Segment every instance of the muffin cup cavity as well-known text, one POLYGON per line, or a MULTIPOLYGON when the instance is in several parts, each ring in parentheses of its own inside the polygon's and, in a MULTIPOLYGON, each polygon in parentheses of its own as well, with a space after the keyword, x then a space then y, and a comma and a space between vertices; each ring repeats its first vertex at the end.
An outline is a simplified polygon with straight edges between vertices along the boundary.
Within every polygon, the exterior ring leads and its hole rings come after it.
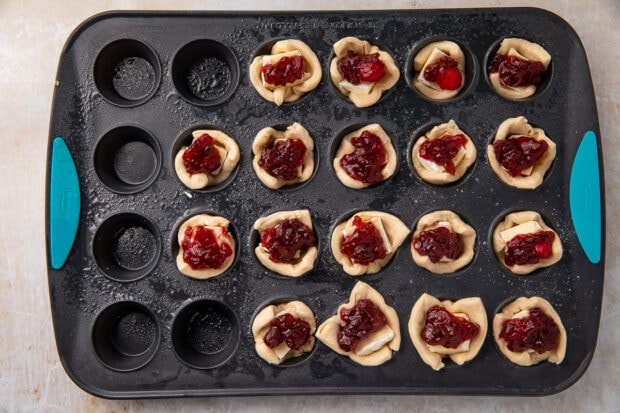
POLYGON ((470 48, 457 39, 446 37, 438 36, 425 39, 415 44, 412 51, 408 57, 406 62, 405 73, 406 80, 410 87, 421 97, 426 100, 437 103, 442 102, 452 102, 460 99, 469 94, 475 89, 480 75, 479 74, 480 71, 477 60, 470 48), (433 43, 449 41, 457 44, 463 53, 465 61, 463 85, 455 96, 444 99, 435 99, 427 96, 415 87, 414 83, 414 79, 418 77, 420 73, 415 70, 414 65, 414 60, 420 51, 425 47, 433 43))
POLYGON ((145 102, 154 95, 161 81, 161 67, 157 55, 151 47, 140 41, 133 39, 120 39, 106 45, 99 53, 95 61, 93 72, 95 85, 103 97, 112 104, 125 107, 133 107, 145 102))
POLYGON ((124 282, 135 281, 145 276, 153 270, 157 264, 161 248, 160 236, 156 226, 145 216, 131 212, 123 212, 109 217, 100 225, 95 234, 92 246, 94 258, 99 269, 109 278, 115 281, 124 282))
POLYGON ((182 97, 193 105, 202 106, 216 106, 228 100, 234 92, 239 82, 240 70, 237 58, 231 49, 219 42, 209 39, 199 39, 184 45, 175 55, 172 64, 171 72, 173 84, 182 97))
POLYGON ((174 318, 171 331, 171 339, 174 352, 178 359, 191 368, 198 369, 210 369, 220 366, 228 361, 236 351, 239 342, 240 334, 239 323, 236 315, 230 307, 219 301, 208 299, 197 299, 187 304, 178 311, 174 318))
POLYGON ((93 154, 94 169, 101 182, 111 191, 121 194, 129 194, 136 193, 145 189, 151 185, 157 177, 161 168, 162 158, 161 149, 157 141, 150 132, 136 126, 128 125, 123 125, 110 130, 99 139, 93 154))
POLYGON ((122 372, 126 372, 136 370, 146 365, 151 360, 158 350, 160 339, 160 329, 155 316, 147 307, 140 303, 132 301, 121 301, 110 305, 101 311, 93 324, 91 337, 93 349, 100 362, 110 369, 122 372))

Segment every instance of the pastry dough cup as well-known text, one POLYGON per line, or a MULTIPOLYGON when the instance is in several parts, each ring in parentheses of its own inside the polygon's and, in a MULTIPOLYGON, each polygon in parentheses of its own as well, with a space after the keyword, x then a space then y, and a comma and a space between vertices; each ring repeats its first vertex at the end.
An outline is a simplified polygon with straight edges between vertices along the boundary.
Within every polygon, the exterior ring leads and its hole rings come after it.
MULTIPOLYGON (((336 314, 325 321, 319 326, 316 333, 316 337, 324 344, 339 354, 347 356, 353 361, 364 366, 375 366, 380 365, 391 359, 394 351, 399 351, 401 340, 400 326, 398 316, 396 312, 392 307, 388 306, 380 293, 365 283, 358 281, 352 290, 348 302, 339 306, 336 314), (357 301, 362 299, 370 299, 381 311, 387 320, 387 324, 394 333, 394 337, 377 350, 367 355, 359 355, 354 352, 345 352, 339 347, 337 336, 341 326, 345 324, 340 318, 339 314, 342 308, 350 308, 354 306, 357 301)), ((363 339, 358 346, 363 345, 363 339)))
POLYGON ((541 62, 548 71, 542 76, 549 77, 549 66, 551 62, 551 56, 543 47, 536 43, 520 38, 504 38, 500 43, 498 49, 494 52, 489 54, 487 60, 487 72, 489 82, 495 91, 501 96, 510 100, 519 100, 527 98, 535 94, 541 85, 530 85, 516 88, 505 85, 499 76, 499 72, 493 73, 488 73, 488 67, 495 55, 500 54, 506 55, 513 48, 520 54, 529 60, 541 62))
POLYGON ((534 365, 546 360, 552 363, 559 364, 563 361, 566 352, 567 338, 566 331, 559 316, 550 303, 543 298, 534 296, 535 297, 520 297, 510 303, 494 316, 493 323, 493 335, 499 350, 507 359, 516 364, 523 366, 529 366, 534 365), (523 310, 529 310, 535 307, 540 308, 547 316, 551 317, 558 327, 560 331, 560 341, 557 348, 540 354, 535 351, 514 352, 508 349, 506 342, 499 337, 504 322, 523 310))
POLYGON ((296 122, 282 131, 272 127, 264 128, 257 133, 252 145, 252 150, 254 155, 252 166, 259 180, 270 189, 279 189, 284 187, 302 183, 307 181, 312 177, 315 167, 314 141, 307 130, 300 124, 296 122), (279 177, 272 176, 258 164, 261 154, 263 148, 272 146, 275 141, 280 139, 298 139, 302 141, 306 149, 299 176, 293 180, 285 180, 279 177))
POLYGON ((268 55, 275 55, 298 50, 304 58, 306 71, 301 80, 286 86, 264 85, 262 78, 262 55, 256 56, 253 60, 249 69, 250 81, 258 93, 265 99, 279 106, 283 104, 297 101, 304 95, 317 87, 322 77, 322 71, 320 63, 317 56, 307 44, 299 40, 292 39, 278 40, 273 44, 268 55))
POLYGON ((316 321, 313 311, 303 302, 295 300, 272 303, 265 306, 255 315, 252 325, 252 331, 256 353, 263 359, 271 364, 280 365, 289 365, 288 361, 310 353, 314 347, 315 339, 314 334, 316 330, 316 321), (287 313, 288 313, 309 323, 310 327, 310 335, 306 343, 298 349, 294 350, 290 349, 284 342, 272 349, 264 343, 264 338, 271 327, 270 322, 278 316, 287 313), (276 349, 285 354, 280 358, 276 349))
POLYGON ((477 355, 483 344, 487 333, 487 315, 481 299, 477 297, 464 298, 454 302, 447 300, 441 301, 425 292, 416 302, 413 307, 410 316, 408 324, 408 329, 411 340, 418 353, 424 362, 435 370, 439 370, 444 367, 443 358, 448 357, 454 362, 459 365, 471 360, 477 355), (478 334, 471 339, 469 347, 467 351, 453 353, 444 355, 431 351, 428 344, 422 339, 421 333, 426 324, 426 314, 429 309, 436 305, 442 306, 453 314, 458 313, 467 314, 468 320, 477 324, 480 329, 478 334))
POLYGON ((545 141, 548 145, 548 149, 538 161, 534 164, 530 175, 526 176, 519 175, 514 177, 500 164, 495 155, 493 144, 487 146, 487 156, 492 169, 501 181, 511 186, 522 189, 534 189, 540 186, 556 155, 556 144, 550 139, 546 135, 543 129, 531 126, 525 117, 521 116, 514 118, 510 118, 501 123, 495 135, 493 142, 509 139, 513 135, 532 137, 539 141, 545 141))
POLYGON ((257 233, 258 243, 254 250, 257 258, 264 266, 270 270, 287 277, 299 277, 311 270, 314 266, 318 253, 318 249, 316 245, 304 251, 298 260, 292 263, 275 262, 270 259, 270 253, 263 248, 260 242, 260 232, 274 227, 288 219, 297 219, 313 230, 310 212, 307 210, 296 210, 294 211, 282 211, 260 218, 255 222, 254 227, 257 233))
POLYGON ((341 139, 336 138, 333 145, 338 145, 332 161, 332 165, 337 177, 343 185, 353 189, 362 189, 381 184, 391 177, 392 177, 396 170, 398 162, 398 157, 395 149, 389 136, 379 124, 369 124, 349 132, 350 128, 357 128, 357 126, 353 126, 344 130, 341 134, 345 134, 341 139), (355 149, 351 143, 352 137, 359 137, 365 130, 377 136, 381 139, 386 155, 386 162, 381 171, 383 181, 376 183, 365 183, 350 176, 340 164, 341 159, 346 155, 352 153, 355 149))
POLYGON ((412 77, 411 82, 416 91, 426 98, 431 100, 440 101, 451 99, 457 96, 463 89, 468 81, 466 71, 466 57, 459 44, 450 40, 439 40, 427 44, 415 53, 412 60, 412 77), (429 60, 435 48, 440 50, 447 55, 454 59, 458 64, 458 68, 462 77, 462 83, 460 87, 454 90, 446 90, 436 89, 418 80, 419 75, 429 60))
POLYGON ((410 151, 411 163, 415 172, 424 181, 436 185, 445 185, 453 183, 461 179, 475 162, 477 155, 477 151, 475 146, 468 134, 461 130, 454 120, 450 120, 449 122, 437 125, 427 131, 415 141, 410 151), (439 166, 442 170, 436 172, 425 167, 419 157, 420 148, 424 142, 440 138, 445 135, 450 135, 452 136, 462 134, 467 138, 467 142, 464 147, 465 151, 464 157, 456 165, 454 176, 442 168, 444 167, 439 166))
POLYGON ((176 255, 176 264, 179 271, 188 277, 202 280, 212 278, 220 275, 230 268, 234 261, 236 256, 236 245, 235 238, 230 229, 230 222, 225 218, 202 213, 190 217, 181 224, 177 232, 176 241, 179 249, 176 255), (183 249, 181 246, 184 236, 185 230, 191 226, 223 227, 227 229, 230 236, 226 242, 228 242, 233 252, 230 256, 226 258, 223 264, 218 268, 193 269, 183 258, 183 249))
POLYGON ((389 90, 396 84, 400 77, 399 71, 391 55, 377 46, 372 44, 367 41, 352 37, 345 37, 334 44, 333 48, 335 56, 331 61, 329 69, 330 77, 333 85, 343 96, 347 97, 355 106, 360 108, 372 106, 380 100, 383 94, 389 90), (345 79, 338 69, 338 61, 347 55, 347 50, 352 50, 358 55, 379 54, 379 59, 385 66, 385 74, 380 80, 374 83, 369 93, 351 91, 341 86, 340 82, 344 81, 345 79))
POLYGON ((412 242, 410 247, 413 260, 417 265, 437 274, 443 274, 452 273, 462 268, 467 265, 472 261, 475 252, 474 248, 476 239, 476 233, 474 229, 463 221, 456 213, 448 210, 441 210, 432 212, 423 216, 418 222, 415 230, 411 238, 412 242), (450 261, 433 263, 428 256, 420 255, 413 246, 413 239, 418 236, 421 232, 433 229, 438 227, 440 222, 448 222, 451 227, 450 231, 456 233, 463 247, 463 252, 457 259, 450 261))
POLYGON ((495 255, 503 266, 512 272, 519 275, 525 275, 530 273, 537 269, 553 265, 561 259, 563 253, 563 249, 561 241, 557 233, 544 222, 540 214, 534 211, 520 211, 507 214, 504 219, 495 226, 492 235, 492 244, 495 255), (549 231, 554 232, 555 236, 551 246, 552 253, 550 257, 542 259, 536 264, 531 264, 507 266, 504 261, 506 243, 500 235, 501 232, 529 221, 537 222, 541 228, 540 231, 549 231))
POLYGON ((332 233, 331 240, 331 247, 334 257, 338 263, 342 265, 344 271, 351 276, 357 276, 376 273, 383 269, 391 260, 404 240, 406 239, 410 231, 408 227, 398 218, 393 215, 377 211, 360 211, 351 215, 350 218, 336 225, 332 233), (340 249, 343 243, 344 239, 343 231, 348 228, 352 228, 355 216, 359 216, 365 221, 375 217, 380 218, 389 240, 393 252, 386 254, 386 258, 374 260, 368 264, 362 264, 353 262, 351 258, 341 252, 340 249))

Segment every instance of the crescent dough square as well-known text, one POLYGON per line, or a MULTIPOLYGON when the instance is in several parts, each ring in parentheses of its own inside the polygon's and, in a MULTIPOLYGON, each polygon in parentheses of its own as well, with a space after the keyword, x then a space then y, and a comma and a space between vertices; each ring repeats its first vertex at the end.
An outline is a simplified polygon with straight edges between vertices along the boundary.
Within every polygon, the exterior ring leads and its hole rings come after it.
MULTIPOLYGON (((388 306, 380 293, 367 284, 360 281, 356 283, 350 294, 349 302, 340 306, 335 315, 323 322, 318 328, 316 334, 316 338, 339 354, 347 356, 356 363, 366 366, 375 366, 380 365, 391 359, 394 351, 398 351, 400 347, 401 338, 399 321, 397 313, 392 307, 388 306), (341 326, 346 325, 339 317, 341 309, 353 307, 357 301, 362 299, 370 299, 381 311, 387 320, 387 324, 394 333, 394 337, 376 351, 366 355, 359 355, 354 351, 350 352, 346 352, 341 349, 338 343, 337 336, 341 326)), ((357 346, 363 346, 364 339, 357 346)))
MULTIPOLYGON (((531 42, 524 39, 516 38, 507 38, 502 41, 496 54, 507 55, 513 48, 519 54, 529 60, 542 62, 546 70, 551 61, 551 56, 544 48, 536 43, 531 42)), ((491 84, 497 93, 506 98, 516 100, 526 98, 534 94, 536 90, 536 85, 530 85, 522 87, 512 87, 505 85, 499 76, 498 72, 494 73, 489 73, 489 79, 491 84)))
POLYGON ((464 298, 454 302, 448 300, 440 301, 431 295, 423 293, 413 306, 408 323, 408 329, 412 342, 418 353, 424 362, 435 370, 439 370, 444 367, 443 357, 448 357, 457 364, 461 365, 475 357, 483 345, 488 330, 486 312, 480 297, 474 297, 464 298), (453 314, 460 313, 467 315, 469 321, 474 322, 478 325, 480 329, 478 334, 471 339, 468 351, 454 353, 444 355, 431 351, 428 344, 421 338, 421 333, 426 324, 426 314, 429 309, 436 305, 441 306, 453 314))
POLYGON ((487 155, 491 168, 500 179, 505 183, 511 186, 522 189, 533 189, 539 186, 542 182, 546 173, 556 156, 556 145, 551 139, 546 136, 544 130, 537 128, 531 126, 525 117, 521 116, 514 118, 510 118, 501 123, 495 135, 493 143, 502 140, 509 139, 512 135, 523 136, 528 136, 540 141, 544 141, 548 144, 548 148, 543 155, 534 165, 530 175, 526 176, 521 175, 514 177, 500 164, 496 157, 492 144, 487 146, 487 155))
POLYGON ((333 48, 336 56, 332 59, 329 70, 332 82, 337 89, 345 96, 346 96, 359 108, 371 106, 378 102, 384 92, 392 88, 397 82, 400 76, 399 71, 391 55, 366 41, 353 37, 345 37, 334 44, 333 48), (385 75, 378 81, 373 83, 369 93, 358 92, 348 90, 339 84, 345 79, 338 69, 338 61, 342 58, 347 56, 348 50, 351 50, 358 55, 379 54, 379 59, 385 66, 385 75))
MULTIPOLYGON (((297 261, 292 263, 279 263, 273 262, 270 258, 270 253, 264 249, 260 243, 255 249, 255 253, 260 262, 269 269, 282 275, 292 277, 298 277, 311 270, 318 255, 318 248, 314 246, 305 250, 297 261)), ((275 227, 287 219, 296 219, 312 229, 312 222, 309 210, 296 210, 294 211, 281 211, 258 219, 254 225, 254 229, 260 232, 275 227)))
POLYGON ((521 211, 509 214, 497 225, 493 232, 493 249, 498 259, 504 267, 516 274, 523 275, 528 274, 536 269, 549 266, 557 262, 561 259, 563 252, 562 245, 558 234, 545 223, 539 213, 532 211, 521 211), (529 221, 537 222, 542 231, 549 231, 554 232, 555 236, 551 246, 552 253, 550 257, 542 259, 536 264, 530 264, 520 265, 516 264, 511 267, 507 266, 504 262, 505 251, 506 243, 500 235, 501 232, 529 221))
POLYGON ((444 274, 454 272, 470 263, 474 255, 474 246, 476 237, 476 233, 474 229, 463 221, 456 213, 448 210, 440 210, 425 215, 419 220, 412 238, 411 249, 411 253, 414 261, 417 265, 437 274, 444 274), (457 259, 450 261, 433 263, 428 256, 420 255, 413 246, 413 239, 417 237, 424 231, 430 230, 440 226, 440 222, 447 222, 451 226, 450 230, 458 235, 460 241, 463 247, 463 252, 457 259))
POLYGON ((223 159, 220 167, 216 174, 202 173, 190 174, 186 168, 182 157, 188 148, 185 146, 181 148, 175 157, 174 165, 177 175, 183 184, 192 189, 199 189, 220 184, 228 178, 239 162, 240 154, 239 148, 235 140, 225 133, 218 130, 206 130, 200 129, 192 132, 193 139, 192 143, 202 136, 203 134, 207 134, 212 137, 214 141, 214 145, 223 159))
POLYGON ((208 279, 219 275, 226 271, 233 263, 235 256, 235 240, 230 233, 228 239, 222 242, 228 242, 233 252, 224 262, 220 268, 216 268, 195 269, 191 268, 189 264, 184 261, 183 254, 182 242, 184 238, 185 230, 189 227, 203 226, 208 227, 220 227, 227 230, 230 223, 227 219, 219 216, 213 216, 206 214, 200 214, 192 217, 185 221, 181 226, 178 231, 177 239, 179 247, 179 251, 176 258, 177 267, 181 273, 189 277, 199 279, 208 279))
POLYGON ((559 364, 563 361, 566 352, 567 334, 559 316, 550 303, 543 298, 534 296, 535 297, 520 297, 503 308, 503 310, 495 315, 493 321, 493 333, 496 344, 504 356, 514 363, 523 366, 529 366, 534 365, 546 360, 552 363, 559 364), (535 351, 514 352, 508 349, 506 342, 499 337, 504 322, 520 312, 525 310, 529 310, 536 307, 540 308, 547 316, 551 317, 558 327, 560 331, 560 342, 556 349, 540 354, 535 351))
POLYGON ((360 189, 368 187, 376 184, 365 183, 350 176, 343 168, 340 163, 341 159, 346 155, 352 153, 355 149, 351 143, 351 139, 359 136, 365 131, 372 133, 381 139, 386 155, 386 162, 381 171, 382 176, 384 181, 392 176, 396 170, 397 164, 397 155, 390 138, 379 124, 370 124, 352 132, 344 136, 341 141, 333 161, 333 165, 336 175, 341 182, 346 186, 353 189, 360 189))
POLYGON ((407 237, 410 231, 408 227, 399 219, 393 215, 377 211, 362 211, 353 215, 346 221, 339 224, 334 228, 331 239, 331 247, 334 257, 338 263, 342 265, 345 272, 350 275, 355 276, 378 273, 392 258, 398 248, 407 237), (353 223, 355 216, 359 216, 365 221, 374 218, 379 218, 384 228, 389 240, 393 252, 386 254, 385 258, 376 260, 367 264, 354 263, 349 257, 340 251, 344 238, 343 232, 348 228, 354 228, 353 223))
POLYGON ((463 87, 465 76, 464 72, 465 64, 465 57, 463 52, 456 42, 448 41, 432 42, 420 50, 413 59, 413 68, 415 73, 413 79, 413 85, 419 92, 428 98, 435 100, 444 100, 449 99, 457 95, 463 87), (439 90, 431 87, 419 81, 418 76, 428 63, 433 63, 429 61, 435 48, 436 48, 457 61, 459 70, 463 79, 462 85, 458 89, 452 90, 439 90))
POLYGON ((251 83, 260 95, 265 99, 279 106, 286 101, 287 103, 297 101, 301 96, 317 87, 322 77, 322 71, 320 63, 316 55, 308 45, 299 40, 291 39, 277 41, 272 47, 271 51, 271 55, 281 54, 293 51, 299 51, 304 58, 306 71, 303 76, 300 82, 296 82, 290 85, 281 86, 269 85, 264 85, 262 78, 262 62, 263 56, 259 56, 255 57, 250 66, 249 73, 251 83))
POLYGON ((295 122, 284 131, 278 131, 270 127, 265 128, 258 132, 253 142, 252 149, 254 156, 252 163, 253 168, 260 181, 268 187, 272 189, 278 189, 282 187, 307 181, 311 177, 314 170, 314 142, 306 129, 300 124, 295 122), (281 178, 270 175, 266 170, 260 167, 258 163, 260 159, 262 148, 271 147, 275 141, 283 139, 300 139, 306 147, 306 151, 301 168, 301 172, 297 179, 288 181, 281 178))
POLYGON ((260 357, 272 364, 281 364, 283 361, 300 356, 311 351, 314 345, 315 339, 313 335, 316 330, 316 321, 313 312, 307 305, 300 301, 291 301, 285 303, 268 305, 261 310, 256 316, 252 324, 252 332, 256 351, 260 357), (296 350, 289 349, 285 342, 284 342, 272 349, 264 343, 264 338, 270 328, 270 322, 278 316, 286 313, 303 320, 309 323, 311 329, 309 337, 305 344, 296 350))
POLYGON ((469 136, 461 130, 452 119, 449 122, 435 126, 428 132, 417 140, 412 148, 411 157, 414 169, 421 179, 432 184, 438 185, 442 185, 454 182, 460 179, 474 162, 476 160, 477 152, 475 145, 469 136), (419 156, 420 148, 424 142, 440 138, 445 135, 455 136, 461 134, 467 138, 467 142, 464 147, 465 151, 465 155, 456 165, 456 170, 454 176, 441 167, 440 171, 434 171, 427 168, 421 163, 419 156))

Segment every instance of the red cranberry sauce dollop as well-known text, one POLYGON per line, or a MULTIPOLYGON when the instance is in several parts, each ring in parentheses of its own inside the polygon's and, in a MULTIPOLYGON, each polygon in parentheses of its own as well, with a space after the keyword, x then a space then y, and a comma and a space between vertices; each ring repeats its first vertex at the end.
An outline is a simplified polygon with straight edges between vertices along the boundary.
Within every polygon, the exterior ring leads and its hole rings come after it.
POLYGON ((422 339, 429 345, 439 345, 448 348, 454 349, 459 347, 462 343, 475 337, 480 331, 479 325, 464 318, 456 316, 442 306, 436 305, 428 309, 426 316, 426 323, 421 332, 422 339))
POLYGON ((455 90, 461 87, 463 82, 463 77, 458 67, 458 62, 453 58, 449 56, 443 56, 426 66, 423 75, 424 79, 430 82, 436 83, 442 90, 455 90))
POLYGON ((493 143, 493 147, 496 158, 503 168, 507 170, 511 176, 518 176, 523 171, 533 166, 545 153, 549 146, 545 140, 536 140, 535 138, 527 136, 518 136, 503 140, 499 140, 493 143))
POLYGON ((462 254, 463 250, 458 234, 454 233, 445 227, 440 226, 433 229, 421 232, 417 237, 413 237, 412 242, 414 248, 417 253, 423 256, 428 256, 432 263, 438 263, 443 257, 453 260, 457 259, 462 254))
POLYGON ((463 147, 467 144, 468 140, 463 134, 458 134, 456 135, 444 135, 439 138, 425 141, 420 147, 420 157, 433 162, 443 167, 446 171, 452 175, 454 175, 456 171, 456 167, 453 161, 456 156, 463 147))
POLYGON ((367 184, 371 184, 378 183, 383 181, 382 169, 387 164, 387 155, 381 138, 371 132, 363 131, 359 137, 353 137, 350 141, 354 148, 354 151, 343 156, 340 161, 341 166, 350 177, 367 184))
POLYGON ((270 323, 270 328, 264 338, 264 343, 270 348, 274 348, 283 342, 292 350, 297 350, 306 343, 310 335, 311 328, 308 322, 302 319, 295 317, 289 313, 285 313, 273 319, 270 323))
POLYGON ((181 246, 183 250, 183 260, 190 265, 193 270, 208 269, 220 269, 228 257, 232 255, 233 251, 229 242, 231 236, 224 227, 222 234, 216 234, 214 230, 203 226, 196 226, 194 227, 188 226, 185 231, 181 246), (224 242, 218 243, 218 237, 226 237, 224 242))
POLYGON ((289 263, 297 261, 297 253, 308 249, 316 245, 316 238, 314 233, 311 228, 299 220, 294 218, 285 220, 274 227, 265 230, 260 233, 261 246, 269 250, 269 256, 270 260, 276 263, 289 263))
POLYGON ((221 167, 221 158, 219 153, 215 146, 215 141, 209 134, 205 133, 193 141, 183 154, 182 158, 186 169, 189 174, 206 173, 211 173, 221 167))
POLYGON ((546 72, 546 68, 541 62, 521 59, 517 56, 496 54, 490 63, 488 69, 490 73, 498 73, 501 80, 506 86, 513 87, 525 87, 531 85, 537 85, 541 82, 543 74, 546 72))
POLYGON ((271 147, 266 147, 261 150, 260 158, 257 164, 271 175, 275 177, 280 178, 286 181, 291 181, 299 178, 299 169, 303 164, 304 157, 306 152, 306 147, 302 140, 298 139, 286 139, 275 141, 271 147))
POLYGON ((536 307, 529 310, 529 315, 524 318, 518 318, 505 320, 500 331, 499 337, 505 341, 509 350, 515 352, 522 352, 528 350, 533 350, 540 354, 558 347, 560 340, 560 329, 553 319, 545 314, 540 308, 536 307))
POLYGON ((504 262, 507 266, 533 264, 537 263, 542 259, 550 257, 552 253, 552 244, 555 237, 555 233, 551 231, 539 231, 539 232, 528 234, 519 234, 506 243, 504 262))
POLYGON ((344 57, 339 59, 337 63, 337 67, 339 71, 348 82, 354 85, 357 85, 363 82, 366 83, 371 83, 378 82, 385 75, 386 67, 384 63, 379 58, 379 53, 360 55, 351 50, 347 50, 347 55, 344 57))
POLYGON ((302 78, 305 71, 305 61, 303 56, 285 56, 273 64, 269 64, 262 66, 261 70, 264 79, 266 83, 277 86, 284 86, 293 83, 302 78))
POLYGON ((339 347, 344 351, 349 352, 355 350, 360 341, 370 334, 383 328, 387 323, 387 319, 381 311, 371 299, 362 299, 357 301, 353 307, 349 308, 342 308, 339 315, 341 319, 346 324, 340 327, 337 337, 339 347))
POLYGON ((379 231, 371 221, 363 221, 359 216, 355 216, 352 223, 356 227, 354 232, 345 237, 341 246, 340 251, 351 259, 355 263, 366 265, 378 259, 384 259, 387 255, 387 251, 384 245, 383 239, 379 231))

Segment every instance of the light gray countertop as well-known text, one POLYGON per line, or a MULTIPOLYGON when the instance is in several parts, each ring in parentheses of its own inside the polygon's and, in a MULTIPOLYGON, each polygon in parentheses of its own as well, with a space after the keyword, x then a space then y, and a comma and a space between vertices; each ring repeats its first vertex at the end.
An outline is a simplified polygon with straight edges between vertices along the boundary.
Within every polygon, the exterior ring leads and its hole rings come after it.
POLYGON ((0 180, 3 185, 0 201, 0 411, 40 411, 53 412, 76 411, 102 412, 193 411, 300 411, 395 411, 527 411, 538 412, 565 411, 620 412, 620 322, 620 243, 613 231, 620 227, 620 141, 615 127, 620 124, 620 94, 618 67, 620 56, 620 2, 613 0, 550 1, 546 4, 536 1, 465 1, 399 0, 378 2, 349 0, 338 2, 314 0, 252 2, 247 0, 215 1, 178 1, 173 3, 162 0, 69 1, 2 0, 0 5, 0 180), (51 319, 46 271, 44 217, 45 170, 51 102, 58 59, 65 40, 79 23, 93 14, 109 9, 250 10, 410 9, 506 6, 538 6, 554 12, 569 22, 580 37, 588 56, 597 102, 604 155, 607 232, 607 255, 601 325, 597 349, 589 369, 575 385, 556 395, 534 398, 466 396, 394 396, 390 395, 245 397, 120 401, 105 400, 89 395, 73 384, 62 368, 56 350, 51 319))

